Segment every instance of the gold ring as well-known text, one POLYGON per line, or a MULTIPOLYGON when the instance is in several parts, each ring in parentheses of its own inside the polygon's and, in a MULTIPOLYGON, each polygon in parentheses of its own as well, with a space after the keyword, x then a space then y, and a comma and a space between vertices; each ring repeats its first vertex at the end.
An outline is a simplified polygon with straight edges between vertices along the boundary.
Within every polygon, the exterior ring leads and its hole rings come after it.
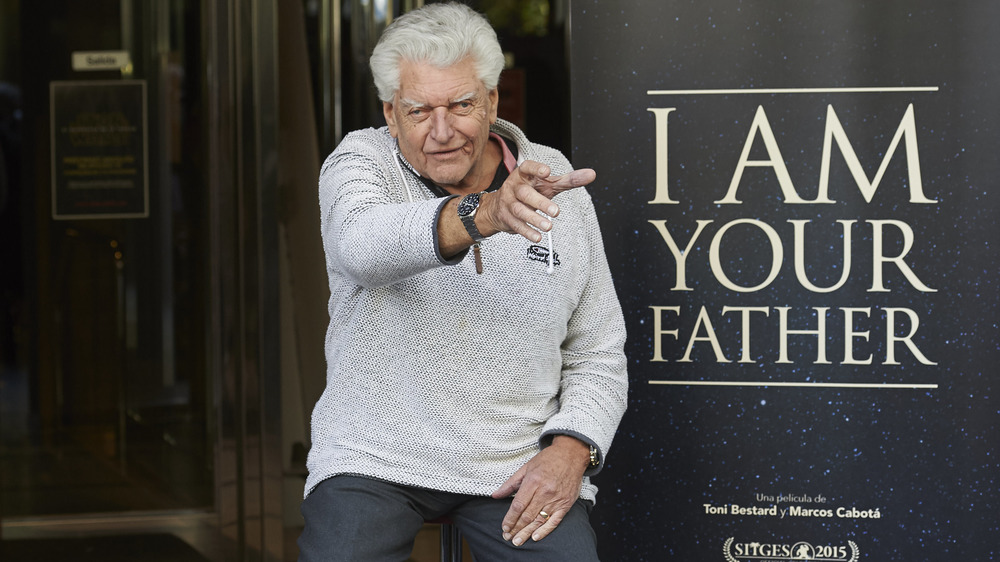
POLYGON ((548 513, 544 511, 540 511, 539 515, 543 520, 547 521, 550 516, 548 513))

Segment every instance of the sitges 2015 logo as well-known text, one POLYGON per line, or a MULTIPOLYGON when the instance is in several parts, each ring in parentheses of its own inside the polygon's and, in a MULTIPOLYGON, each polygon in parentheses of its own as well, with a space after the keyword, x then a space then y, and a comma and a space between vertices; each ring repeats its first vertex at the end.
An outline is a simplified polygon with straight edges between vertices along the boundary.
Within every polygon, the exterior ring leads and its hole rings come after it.
POLYGON ((725 541, 723 550, 725 562, 736 562, 749 561, 760 562, 799 561, 822 562, 856 562, 859 557, 859 549, 854 541, 848 541, 842 545, 833 544, 815 545, 802 541, 791 543, 780 543, 755 541, 747 542, 737 542, 733 536, 725 541))

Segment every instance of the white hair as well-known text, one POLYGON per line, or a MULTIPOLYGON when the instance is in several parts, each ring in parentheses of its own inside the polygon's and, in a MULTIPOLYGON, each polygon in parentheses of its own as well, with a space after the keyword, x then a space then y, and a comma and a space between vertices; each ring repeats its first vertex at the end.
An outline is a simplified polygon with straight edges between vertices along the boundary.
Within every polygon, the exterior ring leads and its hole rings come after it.
POLYGON ((383 33, 374 49, 369 61, 379 98, 385 102, 391 102, 399 88, 399 67, 402 60, 426 63, 439 68, 447 68, 469 57, 473 59, 478 77, 489 91, 496 88, 504 65, 504 57, 496 33, 484 16, 463 4, 451 2, 429 4, 419 9, 406 13, 391 23, 383 33))

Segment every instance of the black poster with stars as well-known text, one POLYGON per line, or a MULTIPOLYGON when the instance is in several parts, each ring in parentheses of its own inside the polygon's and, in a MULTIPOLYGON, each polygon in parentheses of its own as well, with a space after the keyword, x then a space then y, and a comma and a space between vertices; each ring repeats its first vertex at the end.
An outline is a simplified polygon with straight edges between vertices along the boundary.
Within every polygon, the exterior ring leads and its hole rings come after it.
POLYGON ((630 402, 603 472, 594 479, 600 490, 593 519, 603 560, 779 561, 788 560, 990 560, 998 553, 997 396, 998 223, 1000 40, 992 28, 1000 18, 1000 2, 900 0, 866 2, 697 0, 684 2, 574 0, 571 5, 572 157, 576 167, 594 167, 599 179, 589 188, 598 210, 610 263, 629 331, 630 402))

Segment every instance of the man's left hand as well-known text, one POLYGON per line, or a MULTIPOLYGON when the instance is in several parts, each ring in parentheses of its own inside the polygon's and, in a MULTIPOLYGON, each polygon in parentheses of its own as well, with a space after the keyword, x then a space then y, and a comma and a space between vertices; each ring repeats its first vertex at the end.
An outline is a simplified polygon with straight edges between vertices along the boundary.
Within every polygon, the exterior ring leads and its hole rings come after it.
POLYGON ((497 499, 507 497, 516 492, 511 505, 502 523, 503 538, 518 546, 525 543, 529 537, 538 542, 555 529, 579 497, 583 475, 589 459, 589 447, 578 439, 564 435, 555 435, 551 445, 545 448, 523 466, 491 495, 497 499))

